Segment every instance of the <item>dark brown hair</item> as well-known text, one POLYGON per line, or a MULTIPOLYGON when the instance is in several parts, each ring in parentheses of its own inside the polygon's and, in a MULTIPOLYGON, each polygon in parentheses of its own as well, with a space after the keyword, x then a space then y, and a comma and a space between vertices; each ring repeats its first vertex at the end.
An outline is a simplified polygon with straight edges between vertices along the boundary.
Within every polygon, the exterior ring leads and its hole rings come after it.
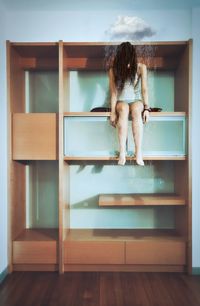
POLYGON ((126 80, 130 80, 130 84, 134 82, 137 70, 137 56, 135 47, 130 43, 128 42, 122 42, 117 48, 113 63, 113 70, 114 80, 116 87, 119 91, 122 91, 124 84, 126 80), (127 65, 129 64, 131 65, 128 69, 127 65))

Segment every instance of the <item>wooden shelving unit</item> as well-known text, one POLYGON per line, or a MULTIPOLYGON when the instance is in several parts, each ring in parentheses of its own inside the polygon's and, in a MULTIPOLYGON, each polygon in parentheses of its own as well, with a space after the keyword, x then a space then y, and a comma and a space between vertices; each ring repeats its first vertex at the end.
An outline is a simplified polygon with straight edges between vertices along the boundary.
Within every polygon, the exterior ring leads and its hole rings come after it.
MULTIPOLYGON (((165 117, 186 117, 187 136, 185 135, 187 150, 186 155, 145 155, 144 160, 153 164, 155 177, 162 176, 158 190, 152 194, 141 192, 132 192, 132 186, 128 192, 117 190, 109 194, 108 189, 102 190, 100 182, 98 186, 99 190, 92 200, 83 197, 75 201, 76 209, 101 211, 138 210, 156 212, 154 216, 155 220, 167 210, 174 220, 168 227, 164 225, 153 228, 131 228, 89 228, 80 226, 79 230, 73 227, 73 205, 72 197, 75 193, 71 185, 76 179, 75 175, 91 165, 99 168, 87 172, 94 173, 94 177, 101 176, 101 169, 105 166, 116 168, 118 157, 89 155, 64 156, 65 135, 64 120, 70 117, 83 119, 88 118, 96 120, 109 120, 110 112, 90 112, 90 107, 80 108, 81 102, 70 96, 71 91, 70 74, 76 71, 78 76, 83 74, 83 79, 89 73, 105 73, 105 53, 108 48, 114 49, 118 43, 98 42, 79 42, 31 43, 7 42, 7 54, 9 145, 9 186, 10 235, 9 255, 10 271, 25 271, 29 270, 58 271, 62 273, 66 271, 152 271, 191 272, 191 230, 192 226, 191 167, 191 145, 189 140, 191 132, 191 92, 192 40, 172 42, 144 42, 136 44, 139 61, 145 63, 150 71, 166 75, 170 72, 173 76, 174 104, 172 109, 161 112, 152 112, 151 115, 161 121, 165 117), (45 105, 42 111, 36 109, 33 113, 27 109, 27 101, 34 104, 34 97, 27 97, 26 92, 31 89, 31 73, 33 73, 34 92, 37 91, 37 73, 44 73, 45 82, 41 86, 47 85, 39 95, 40 103, 45 105), (45 224, 50 213, 47 187, 49 183, 49 189, 56 188, 54 203, 51 213, 57 216, 45 224), (41 197, 46 199, 46 211, 40 210, 40 203, 33 197, 40 182, 41 197), (36 212, 40 217, 44 222, 40 229, 34 222, 27 222, 27 216, 36 212), (56 94, 54 107, 50 108, 50 98, 52 92, 56 94), (166 180, 168 191, 163 193, 162 182, 166 180), (144 49, 152 51, 152 56, 146 57, 144 49), (49 98, 45 96, 53 85, 56 89, 49 92, 49 98), (52 162, 53 166, 48 177, 48 167, 52 162), (29 207, 29 201, 35 209, 33 213, 29 207), (37 162, 43 162, 41 172, 37 162), (73 103, 79 106, 73 108, 73 103), (165 176, 170 175, 169 181, 165 176)), ((146 167, 141 170, 137 170, 132 178, 137 179, 137 172, 145 179, 146 167)), ((134 167, 134 157, 127 156, 127 167, 134 167)), ((93 186, 91 177, 83 177, 83 185, 88 179, 88 186, 93 186)), ((81 191, 75 189, 78 195, 85 189, 80 187, 81 191)))

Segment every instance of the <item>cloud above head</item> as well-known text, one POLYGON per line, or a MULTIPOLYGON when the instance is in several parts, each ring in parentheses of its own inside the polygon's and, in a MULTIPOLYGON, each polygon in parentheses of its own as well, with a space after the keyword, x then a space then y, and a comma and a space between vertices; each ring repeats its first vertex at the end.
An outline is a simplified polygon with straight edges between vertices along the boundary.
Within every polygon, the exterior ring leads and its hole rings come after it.
POLYGON ((110 29, 108 29, 107 33, 110 37, 112 39, 117 39, 136 40, 141 40, 146 37, 149 37, 153 36, 156 32, 142 19, 136 16, 118 16, 117 19, 113 25, 111 25, 110 29))

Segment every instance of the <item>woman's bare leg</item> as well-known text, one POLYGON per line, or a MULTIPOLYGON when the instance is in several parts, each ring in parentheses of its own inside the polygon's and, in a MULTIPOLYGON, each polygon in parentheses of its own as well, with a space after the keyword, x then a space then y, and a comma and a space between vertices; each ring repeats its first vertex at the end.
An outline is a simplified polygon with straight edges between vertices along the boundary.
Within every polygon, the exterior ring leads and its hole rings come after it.
POLYGON ((133 136, 135 144, 135 149, 136 163, 139 165, 144 166, 144 163, 142 155, 142 147, 143 129, 143 123, 142 119, 143 103, 140 101, 138 101, 131 104, 130 107, 132 119, 132 128, 133 136))
POLYGON ((124 165, 126 161, 126 143, 128 131, 128 121, 129 109, 129 105, 126 103, 122 102, 118 102, 116 108, 116 109, 118 116, 118 121, 117 126, 118 130, 119 148, 119 159, 118 164, 120 165, 124 165))

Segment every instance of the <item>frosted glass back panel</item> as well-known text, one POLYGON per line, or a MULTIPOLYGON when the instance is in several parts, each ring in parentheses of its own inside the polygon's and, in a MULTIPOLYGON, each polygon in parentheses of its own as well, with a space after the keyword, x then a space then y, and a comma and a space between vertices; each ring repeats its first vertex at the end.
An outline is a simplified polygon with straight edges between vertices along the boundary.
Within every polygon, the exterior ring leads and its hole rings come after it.
POLYGON ((47 113, 58 112, 58 72, 54 71, 34 71, 28 72, 27 70, 26 74, 26 92, 25 90, 26 98, 26 112, 39 113, 47 113))
MULTIPOLYGON (((68 110, 65 106, 67 111, 76 112, 86 112, 91 110, 92 108, 97 107, 104 106, 108 107, 110 103, 109 85, 108 76, 106 72, 100 71, 69 71, 69 86, 70 90, 69 95, 70 105, 68 110)), ((163 111, 174 111, 174 81, 175 77, 173 71, 148 71, 148 79, 149 99, 151 107, 159 107, 163 109, 163 111)), ((68 92, 68 86, 64 89, 68 92)), ((64 104, 67 105, 67 100, 64 104)))
MULTIPOLYGON (((64 117, 64 155, 73 157, 102 156, 116 156, 118 153, 118 141, 117 130, 111 126, 107 117, 64 117)), ((185 117, 181 116, 155 117, 151 116, 149 123, 144 126, 143 149, 144 156, 183 156, 186 154, 185 133, 185 117)), ((128 143, 127 150, 130 155, 134 153, 134 145, 131 125, 131 121, 129 121, 128 143)))
MULTIPOLYGON (((149 123, 144 125, 144 129, 143 148, 144 155, 151 156, 182 156, 186 155, 186 145, 185 140, 186 136, 185 125, 185 117, 176 117, 173 116, 169 117, 151 117, 149 123)), ((135 151, 135 147, 132 135, 132 129, 129 124, 128 139, 128 151, 133 152, 135 151)))
POLYGON ((64 122, 64 130, 65 150, 64 154, 68 156, 109 156, 107 155, 114 156, 117 152, 118 148, 117 131, 109 124, 109 120, 105 117, 106 118, 94 118, 89 117, 85 118, 77 117, 65 117, 64 122))
POLYGON ((82 163, 78 165, 70 165, 70 226, 73 228, 174 228, 174 207, 133 207, 129 208, 125 207, 121 208, 117 207, 110 208, 106 207, 99 207, 98 202, 99 194, 110 194, 145 193, 174 193, 174 162, 164 161, 158 161, 148 164, 144 167, 129 165, 122 167, 111 165, 96 164, 92 165, 87 165, 87 163, 82 163))

